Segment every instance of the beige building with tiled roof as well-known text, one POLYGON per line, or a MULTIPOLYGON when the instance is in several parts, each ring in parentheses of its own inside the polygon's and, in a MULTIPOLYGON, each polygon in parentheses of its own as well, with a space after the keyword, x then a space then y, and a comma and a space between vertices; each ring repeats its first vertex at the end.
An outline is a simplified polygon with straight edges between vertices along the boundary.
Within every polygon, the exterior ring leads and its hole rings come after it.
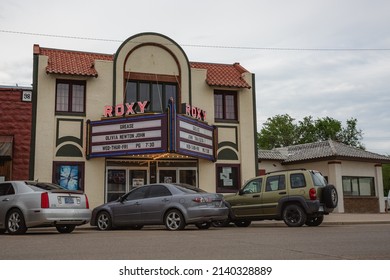
POLYGON ((190 62, 182 48, 170 38, 157 33, 142 33, 131 37, 122 43, 114 54, 102 54, 78 51, 46 48, 34 45, 33 95, 33 126, 32 155, 29 178, 55 182, 70 189, 84 189, 88 195, 91 207, 115 199, 132 188, 146 183, 171 182, 187 183, 212 192, 236 192, 244 181, 257 174, 256 121, 254 75, 237 63, 227 64, 190 62))
POLYGON ((278 170, 306 168, 318 170, 326 177, 329 183, 335 185, 337 189, 339 197, 339 204, 335 211, 341 213, 345 212, 352 213, 372 213, 385 212, 385 203, 383 187, 382 164, 386 163, 390 163, 390 157, 355 148, 332 140, 291 146, 269 150, 258 150, 259 169, 261 174, 278 170))

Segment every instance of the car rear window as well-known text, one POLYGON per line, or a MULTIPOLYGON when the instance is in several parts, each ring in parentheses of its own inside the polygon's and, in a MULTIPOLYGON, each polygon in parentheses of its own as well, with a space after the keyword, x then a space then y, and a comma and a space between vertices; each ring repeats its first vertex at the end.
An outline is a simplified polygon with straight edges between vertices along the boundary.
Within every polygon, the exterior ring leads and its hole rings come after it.
POLYGON ((317 186, 325 186, 327 185, 327 181, 326 180, 322 175, 321 173, 317 172, 311 172, 312 177, 314 185, 317 186))
POLYGON ((30 186, 36 190, 63 190, 65 189, 60 186, 55 184, 50 183, 36 182, 26 182, 26 184, 30 186))
POLYGON ((195 187, 190 185, 184 184, 173 184, 176 188, 186 193, 192 193, 190 194, 199 193, 208 193, 202 189, 198 188, 195 187))

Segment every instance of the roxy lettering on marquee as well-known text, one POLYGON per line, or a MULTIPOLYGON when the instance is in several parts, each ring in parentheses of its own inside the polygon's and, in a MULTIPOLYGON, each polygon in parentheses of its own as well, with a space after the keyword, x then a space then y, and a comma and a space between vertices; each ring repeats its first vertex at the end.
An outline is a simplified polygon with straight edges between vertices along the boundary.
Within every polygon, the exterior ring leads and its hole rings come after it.
POLYGON ((145 113, 145 109, 147 108, 150 103, 150 101, 140 101, 136 102, 120 104, 119 104, 115 106, 108 105, 104 106, 104 110, 103 117, 112 117, 116 116, 117 117, 124 116, 128 115, 141 114, 145 113))

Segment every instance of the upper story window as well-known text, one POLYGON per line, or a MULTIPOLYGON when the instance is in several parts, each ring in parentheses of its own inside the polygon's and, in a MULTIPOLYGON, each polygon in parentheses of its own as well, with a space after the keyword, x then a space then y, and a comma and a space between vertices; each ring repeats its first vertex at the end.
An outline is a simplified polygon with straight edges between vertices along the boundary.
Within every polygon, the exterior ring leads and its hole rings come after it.
POLYGON ((177 103, 177 84, 173 83, 157 83, 145 81, 127 81, 126 91, 125 102, 129 103, 141 101, 151 101, 145 112, 164 112, 168 106, 168 102, 171 97, 177 103))
POLYGON ((57 80, 56 91, 56 113, 85 114, 86 83, 85 81, 67 80, 57 80))
POLYGON ((215 120, 218 121, 236 121, 238 120, 237 113, 237 92, 233 91, 232 91, 215 90, 214 95, 214 106, 215 120))

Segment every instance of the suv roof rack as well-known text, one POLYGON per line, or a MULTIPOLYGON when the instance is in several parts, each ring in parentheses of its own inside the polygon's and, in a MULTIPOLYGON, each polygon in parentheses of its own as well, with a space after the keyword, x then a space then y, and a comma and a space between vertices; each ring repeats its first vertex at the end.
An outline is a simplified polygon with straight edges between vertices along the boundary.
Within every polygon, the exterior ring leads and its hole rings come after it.
POLYGON ((295 169, 291 169, 283 170, 268 172, 267 171, 266 175, 279 172, 292 171, 306 171, 306 169, 304 168, 297 168, 295 169))

